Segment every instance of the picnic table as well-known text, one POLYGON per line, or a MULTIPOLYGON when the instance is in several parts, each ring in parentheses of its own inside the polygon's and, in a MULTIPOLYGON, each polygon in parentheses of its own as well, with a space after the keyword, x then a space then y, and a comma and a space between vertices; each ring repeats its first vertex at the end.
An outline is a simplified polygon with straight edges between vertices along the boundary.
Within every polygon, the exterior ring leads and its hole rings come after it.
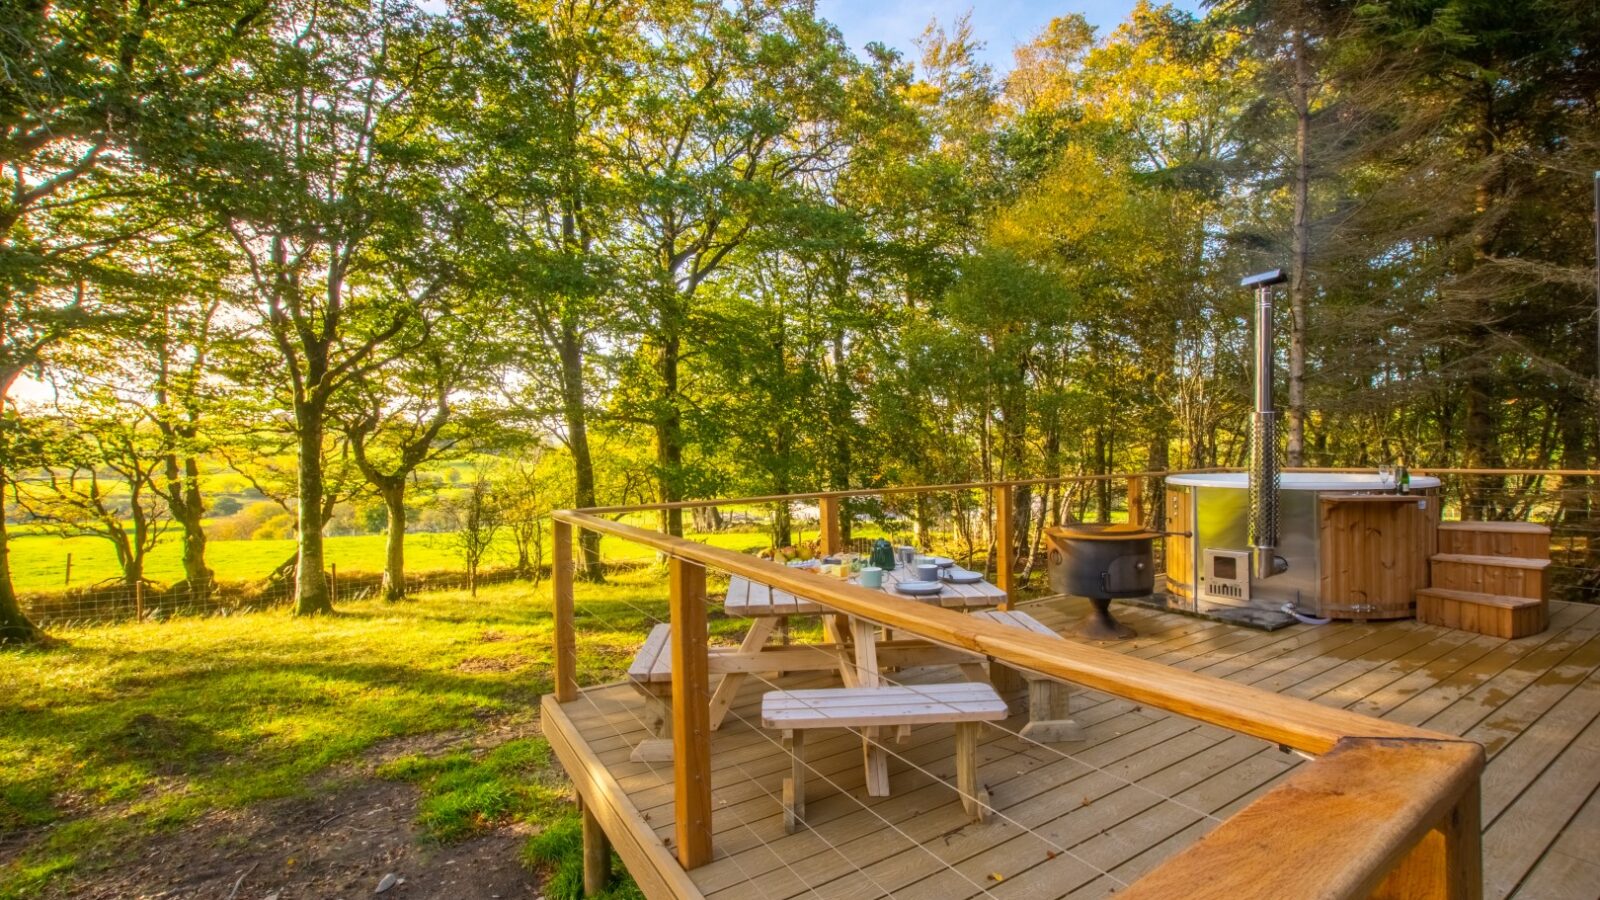
MULTIPOLYGON (((793 615, 822 615, 830 612, 827 608, 766 585, 755 583, 742 576, 733 576, 724 603, 724 611, 731 616, 750 618, 781 617, 793 615)), ((958 609, 1003 605, 1006 599, 1005 591, 985 581, 969 584, 945 583, 942 591, 937 596, 916 596, 901 594, 893 590, 893 585, 906 580, 915 580, 914 574, 904 567, 884 572, 883 590, 898 597, 958 609)), ((850 583, 858 583, 857 577, 851 576, 850 583)), ((831 577, 818 573, 819 578, 831 577)))
MULTIPOLYGON (((728 615, 753 619, 740 648, 741 655, 762 656, 768 641, 784 618, 793 615, 823 615, 825 633, 834 649, 835 664, 846 688, 876 688, 882 686, 881 666, 913 664, 929 665, 971 662, 971 655, 918 641, 879 641, 877 625, 868 621, 840 615, 823 606, 741 576, 731 577, 723 608, 728 615)), ((882 591, 903 598, 952 609, 988 608, 1005 603, 1006 592, 985 581, 963 584, 945 582, 937 595, 908 595, 894 590, 895 583, 918 579, 908 566, 884 571, 882 591)), ((865 757, 869 795, 886 796, 888 791, 887 754, 876 741, 877 728, 866 728, 865 757)), ((710 705, 712 728, 718 727, 748 675, 744 673, 727 673, 714 691, 710 705)), ((836 577, 818 573, 817 578, 836 577)), ((849 582, 858 583, 856 575, 849 582)))

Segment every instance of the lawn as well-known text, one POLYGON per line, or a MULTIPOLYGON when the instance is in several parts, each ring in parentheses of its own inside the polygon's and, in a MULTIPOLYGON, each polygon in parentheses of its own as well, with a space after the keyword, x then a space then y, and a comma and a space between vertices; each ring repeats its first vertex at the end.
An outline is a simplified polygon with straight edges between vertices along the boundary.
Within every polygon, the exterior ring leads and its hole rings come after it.
MULTIPOLYGON (((9 540, 13 582, 19 592, 30 594, 59 592, 67 585, 66 556, 72 556, 71 585, 80 587, 119 577, 120 571, 111 542, 95 537, 64 537, 39 533, 24 533, 9 540)), ((294 540, 208 541, 207 560, 221 582, 252 582, 261 580, 296 552, 294 540)), ((376 573, 383 571, 385 536, 378 534, 325 537, 327 560, 343 574, 376 573)), ((418 533, 406 535, 406 565, 411 572, 461 571, 464 567, 454 534, 418 533)), ((146 577, 155 582, 170 585, 183 578, 178 535, 169 534, 153 549, 146 565, 146 577)), ((689 535, 695 539, 743 552, 764 549, 769 542, 764 532, 747 531, 689 535)), ((644 547, 608 538, 602 544, 602 556, 609 562, 653 559, 653 554, 644 547)), ((508 565, 515 562, 515 549, 508 535, 501 535, 485 563, 491 567, 508 565)))
MULTIPOLYGON (((297 619, 276 611, 148 624, 127 624, 58 631, 55 648, 0 651, 0 768, 0 898, 53 895, 104 872, 145 842, 192 824, 214 810, 243 810, 273 799, 330 791, 353 780, 391 779, 414 783, 423 793, 417 822, 433 840, 448 841, 515 822, 531 832, 529 857, 571 862, 568 790, 535 726, 538 696, 550 688, 549 582, 536 589, 522 582, 485 589, 475 600, 455 591, 426 593, 396 606, 373 600, 345 604, 333 618, 297 619), (477 736, 477 748, 373 762, 371 753, 397 738, 442 733, 477 736)), ((586 682, 618 676, 654 618, 665 616, 665 585, 657 568, 619 572, 607 586, 581 585, 579 593, 581 675, 586 682)), ((740 623, 718 622, 715 629, 727 640, 740 623)))

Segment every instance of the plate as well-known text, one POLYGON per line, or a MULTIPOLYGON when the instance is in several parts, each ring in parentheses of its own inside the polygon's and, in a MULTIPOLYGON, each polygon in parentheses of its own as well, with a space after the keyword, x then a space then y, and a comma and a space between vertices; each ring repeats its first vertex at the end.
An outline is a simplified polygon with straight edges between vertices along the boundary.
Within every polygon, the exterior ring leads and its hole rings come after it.
POLYGON ((937 557, 933 561, 935 565, 941 568, 951 568, 954 564, 954 560, 949 558, 937 557))
POLYGON ((895 583, 894 588, 899 593, 917 596, 922 595, 931 595, 940 593, 943 587, 941 583, 932 581, 904 581, 895 583))
POLYGON ((945 581, 955 584, 972 584, 981 582, 983 578, 981 573, 954 567, 952 567, 943 571, 942 576, 945 581))

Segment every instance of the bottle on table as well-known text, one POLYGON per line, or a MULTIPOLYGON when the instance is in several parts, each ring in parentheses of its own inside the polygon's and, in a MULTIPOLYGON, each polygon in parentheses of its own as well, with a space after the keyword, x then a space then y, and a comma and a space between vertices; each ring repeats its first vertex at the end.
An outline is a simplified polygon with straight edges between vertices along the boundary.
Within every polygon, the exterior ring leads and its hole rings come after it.
POLYGON ((1410 479, 1409 470, 1403 465, 1399 467, 1399 473, 1397 479, 1397 489, 1399 494, 1407 496, 1410 492, 1410 479))

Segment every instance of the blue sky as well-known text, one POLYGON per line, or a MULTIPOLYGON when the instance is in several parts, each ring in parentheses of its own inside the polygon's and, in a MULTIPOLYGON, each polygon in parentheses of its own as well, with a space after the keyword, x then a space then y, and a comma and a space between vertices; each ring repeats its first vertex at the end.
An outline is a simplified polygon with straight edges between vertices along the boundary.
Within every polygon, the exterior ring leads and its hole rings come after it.
MULTIPOLYGON (((1052 17, 1081 11, 1102 36, 1115 28, 1135 5, 1135 0, 986 0, 980 3, 973 0, 818 0, 818 14, 839 26, 849 44, 858 50, 875 40, 902 51, 910 61, 918 57, 913 42, 933 17, 946 25, 970 9, 974 35, 986 44, 982 58, 1001 73, 1010 69, 1013 47, 1037 34, 1052 17)), ((1197 10, 1198 0, 1174 0, 1174 6, 1197 10)))

